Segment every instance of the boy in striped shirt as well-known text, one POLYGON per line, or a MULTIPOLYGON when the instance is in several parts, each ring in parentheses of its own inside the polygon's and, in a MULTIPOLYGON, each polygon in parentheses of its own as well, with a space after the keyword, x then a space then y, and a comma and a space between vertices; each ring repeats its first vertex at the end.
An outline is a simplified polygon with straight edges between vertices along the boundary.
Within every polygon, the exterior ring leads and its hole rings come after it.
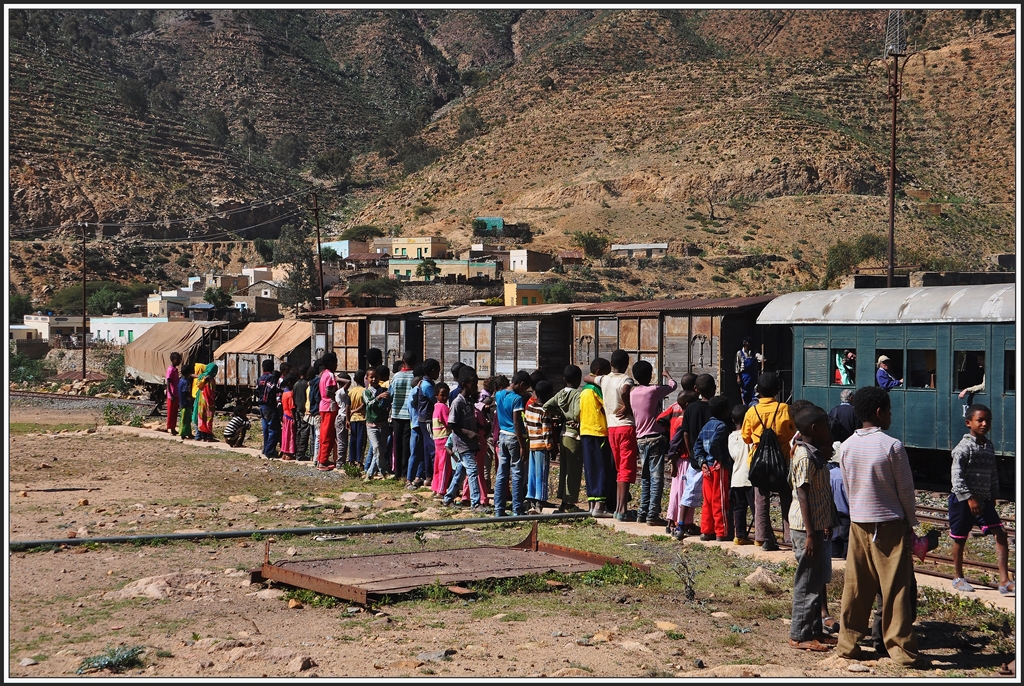
POLYGON ((524 421, 528 434, 530 457, 529 456, 526 501, 529 514, 540 514, 547 500, 548 494, 548 480, 550 465, 550 453, 553 447, 552 435, 553 431, 553 424, 543 405, 554 395, 552 384, 546 380, 538 380, 533 388, 533 396, 528 402, 524 412, 524 421))

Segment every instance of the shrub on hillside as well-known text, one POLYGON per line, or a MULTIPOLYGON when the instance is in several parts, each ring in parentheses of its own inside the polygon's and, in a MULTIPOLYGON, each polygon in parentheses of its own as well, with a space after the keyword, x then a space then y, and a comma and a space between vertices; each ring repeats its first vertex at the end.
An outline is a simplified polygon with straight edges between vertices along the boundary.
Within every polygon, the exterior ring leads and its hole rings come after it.
POLYGON ((145 84, 140 80, 132 78, 119 77, 115 85, 115 90, 118 100, 133 113, 140 116, 144 114, 148 108, 149 100, 145 84))

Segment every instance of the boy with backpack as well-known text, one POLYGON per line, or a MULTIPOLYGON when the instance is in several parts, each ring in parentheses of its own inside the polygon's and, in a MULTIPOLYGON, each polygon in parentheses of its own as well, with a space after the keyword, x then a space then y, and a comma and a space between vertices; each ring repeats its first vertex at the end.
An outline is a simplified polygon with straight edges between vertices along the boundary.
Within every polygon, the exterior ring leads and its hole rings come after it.
POLYGON ((700 466, 702 474, 702 492, 703 502, 701 522, 701 540, 707 541, 711 540, 728 541, 731 537, 729 533, 730 526, 728 522, 730 473, 732 469, 732 459, 729 452, 728 439, 729 432, 725 422, 729 414, 729 402, 724 396, 715 396, 708 401, 710 417, 697 436, 694 446, 694 458, 700 466))
POLYGON ((561 444, 558 452, 559 462, 559 476, 558 497, 560 501, 559 512, 578 511, 577 505, 583 471, 582 448, 580 440, 580 402, 582 371, 577 365, 568 365, 562 375, 566 385, 544 404, 544 410, 562 419, 561 444))
POLYGON ((262 374, 257 381, 256 394, 260 411, 263 441, 262 456, 271 459, 277 458, 277 448, 280 437, 280 419, 278 415, 278 396, 279 392, 278 377, 274 370, 274 359, 265 359, 262 363, 262 374))
POLYGON ((788 516, 792 498, 792 491, 787 485, 790 442, 796 430, 791 418, 788 405, 775 399, 780 389, 778 377, 774 372, 764 372, 759 377, 757 387, 759 397, 756 405, 748 409, 741 429, 744 442, 751 446, 748 461, 750 470, 748 477, 755 488, 755 543, 765 551, 775 551, 779 549, 770 521, 770 505, 772 492, 779 494, 783 518, 783 541, 790 542, 788 516), (772 468, 765 473, 765 464, 772 468))

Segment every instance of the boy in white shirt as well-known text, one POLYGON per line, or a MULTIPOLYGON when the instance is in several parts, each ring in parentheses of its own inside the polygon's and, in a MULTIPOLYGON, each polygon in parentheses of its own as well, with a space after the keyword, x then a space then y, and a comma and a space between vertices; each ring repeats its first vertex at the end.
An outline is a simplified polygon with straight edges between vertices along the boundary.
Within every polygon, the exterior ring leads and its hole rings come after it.
POLYGON ((730 499, 732 506, 732 525, 735 545, 752 545, 753 541, 749 537, 749 527, 747 519, 748 508, 752 513, 754 508, 754 497, 753 488, 748 477, 749 466, 747 458, 750 449, 743 440, 741 428, 747 407, 741 404, 732 407, 731 416, 735 429, 728 437, 729 452, 733 459, 733 470, 731 478, 730 499))

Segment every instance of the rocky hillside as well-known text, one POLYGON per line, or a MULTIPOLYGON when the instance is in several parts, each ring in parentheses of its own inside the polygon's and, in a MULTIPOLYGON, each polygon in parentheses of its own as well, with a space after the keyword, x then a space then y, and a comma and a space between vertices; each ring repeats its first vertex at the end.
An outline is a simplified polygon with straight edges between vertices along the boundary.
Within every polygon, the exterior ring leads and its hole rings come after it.
MULTIPOLYGON (((17 240, 74 239, 77 222, 106 223, 102 240, 117 243, 126 237, 225 241, 275 236, 286 221, 311 222, 308 189, 319 187, 325 234, 366 222, 410 234, 441 232, 457 247, 468 246, 473 216, 497 215, 531 224, 539 249, 569 248, 573 233, 592 230, 614 242, 659 241, 697 245, 707 256, 774 254, 786 259, 737 269, 698 259, 684 282, 672 271, 616 275, 614 267, 587 276, 609 284, 604 295, 648 296, 698 292, 758 292, 796 287, 820 278, 829 245, 886 228, 889 121, 884 68, 867 60, 879 52, 886 12, 877 10, 563 10, 415 10, 213 11, 17 10, 10 15, 10 236, 17 240)), ((896 217, 900 262, 978 268, 988 253, 1013 250, 1015 219, 1015 25, 1009 11, 908 11, 911 40, 922 51, 907 64, 898 135, 901 188, 896 217), (911 186, 930 192, 934 205, 906 196, 911 186)), ((61 266, 16 249, 11 267, 14 284, 56 282, 61 266)), ((141 257, 111 263, 110 278, 138 276, 141 257)), ((147 279, 177 278, 176 269, 150 264, 147 279)), ((194 249, 150 251, 174 263, 194 249)), ((229 265, 248 256, 241 247, 228 256, 229 265)))

